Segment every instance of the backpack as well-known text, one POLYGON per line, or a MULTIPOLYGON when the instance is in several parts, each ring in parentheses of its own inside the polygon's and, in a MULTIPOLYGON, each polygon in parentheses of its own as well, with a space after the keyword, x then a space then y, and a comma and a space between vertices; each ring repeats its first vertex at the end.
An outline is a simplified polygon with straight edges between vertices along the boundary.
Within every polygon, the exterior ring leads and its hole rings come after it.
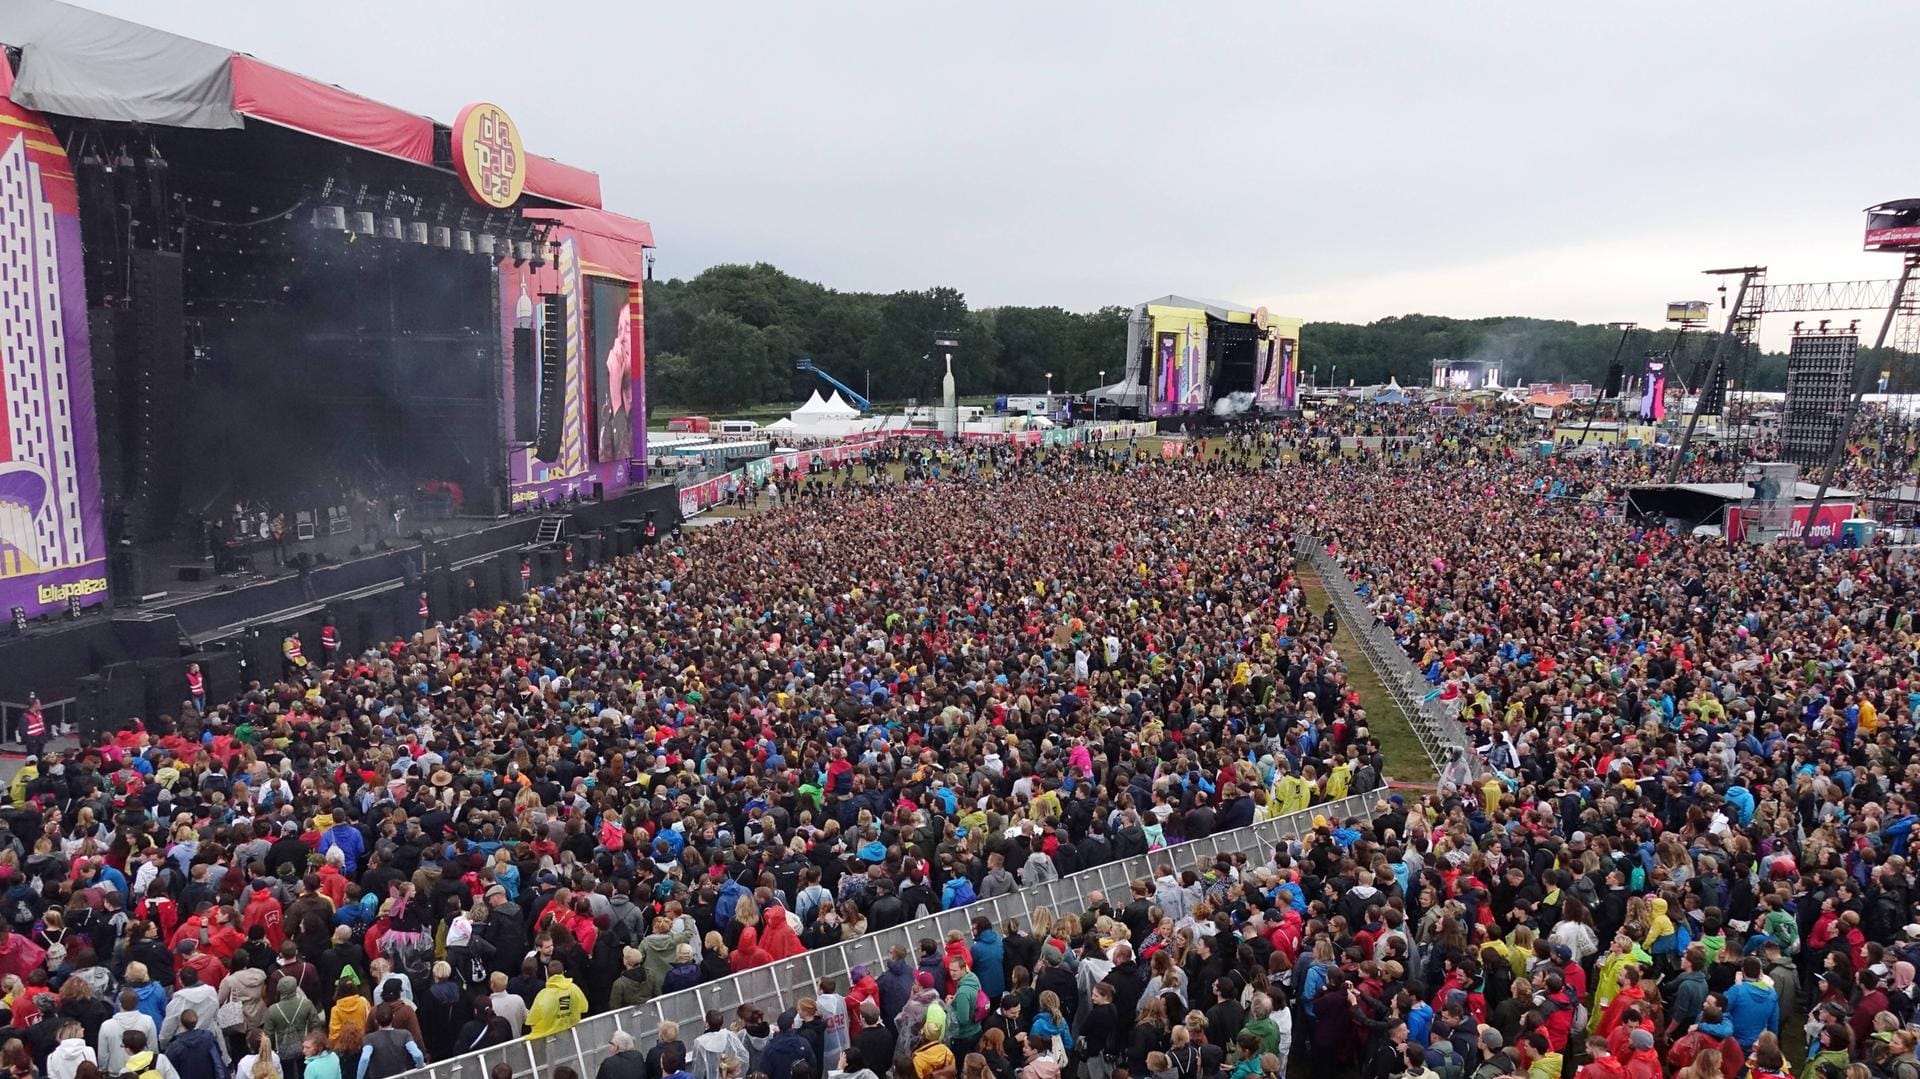
POLYGON ((22 932, 34 924, 39 916, 33 905, 32 898, 34 894, 30 887, 21 884, 8 892, 8 897, 11 901, 8 917, 15 927, 15 932, 22 932))
POLYGON ((1428 1050, 1428 1066, 1436 1072, 1440 1079, 1461 1079, 1464 1073, 1464 1060, 1449 1039, 1439 1039, 1428 1050))
POLYGON ((623 947, 638 947, 642 939, 642 935, 639 924, 631 919, 619 919, 612 922, 610 937, 623 947))
POLYGON ((943 890, 942 909, 949 909, 974 903, 978 898, 971 881, 963 875, 947 882, 943 890))
POLYGON ((1782 951, 1789 955, 1799 954, 1800 946, 1800 937, 1798 924, 1793 917, 1782 912, 1776 912, 1768 916, 1771 922, 1767 932, 1782 946, 1782 951))

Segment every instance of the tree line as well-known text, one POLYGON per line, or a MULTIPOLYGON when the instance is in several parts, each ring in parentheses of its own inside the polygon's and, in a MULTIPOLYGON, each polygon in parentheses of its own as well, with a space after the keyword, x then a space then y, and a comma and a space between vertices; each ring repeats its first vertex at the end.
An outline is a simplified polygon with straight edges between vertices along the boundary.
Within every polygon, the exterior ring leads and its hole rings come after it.
MULTIPOLYGON (((970 307, 959 289, 939 287, 882 294, 837 291, 763 264, 715 266, 692 278, 650 282, 644 291, 649 404, 720 411, 796 402, 823 385, 792 370, 800 356, 877 401, 936 400, 945 366, 933 342, 937 335, 958 335, 952 366, 962 395, 1041 392, 1051 372, 1054 390, 1081 392, 1124 373, 1127 307, 1111 306, 1080 313, 1053 306, 970 307)), ((1366 323, 1307 322, 1301 333, 1302 376, 1329 383, 1424 385, 1434 358, 1498 360, 1503 366, 1503 381, 1602 381, 1616 353, 1630 375, 1640 369, 1646 354, 1674 348, 1673 330, 1636 331, 1622 347, 1620 332, 1605 325, 1517 317, 1465 319, 1411 313, 1366 323)), ((1736 348, 1727 373, 1741 388, 1783 389, 1785 355, 1736 348)), ((1670 371, 1685 379, 1716 345, 1716 332, 1689 332, 1670 371)), ((1877 370, 1865 356, 1861 368, 1877 370)))

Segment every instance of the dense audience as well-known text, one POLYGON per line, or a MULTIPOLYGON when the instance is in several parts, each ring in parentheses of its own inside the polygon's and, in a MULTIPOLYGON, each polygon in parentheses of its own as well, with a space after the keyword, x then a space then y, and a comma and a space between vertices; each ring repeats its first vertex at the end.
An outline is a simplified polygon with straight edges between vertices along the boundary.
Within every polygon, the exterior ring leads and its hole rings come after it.
POLYGON ((645 552, 363 655, 292 655, 280 677, 260 677, 241 698, 129 725, 105 744, 28 762, 0 819, 0 966, 18 1076, 93 1067, 169 1079, 312 1074, 376 1079, 515 1037, 563 1031, 582 1017, 1111 860, 1153 851, 1383 782, 1365 711, 1294 578, 1295 504, 1257 471, 1168 461, 1118 447, 1067 453, 912 449, 901 470, 849 469, 790 487, 776 510, 645 552))
MULTIPOLYGON (((619 1008, 1121 857, 1146 854, 1154 869, 1122 895, 937 938, 822 981, 810 996, 611 1040, 604 1079, 1280 1079, 1567 1079, 1920 1079, 1912 1027, 1920 934, 1907 846, 1920 785, 1909 745, 1920 709, 1911 620, 1917 572, 1896 550, 1734 546, 1621 517, 1622 489, 1665 474, 1665 450, 1535 454, 1530 422, 1338 407, 1161 454, 1132 446, 1046 450, 910 447, 797 483, 773 476, 767 513, 703 530, 363 656, 320 655, 209 709, 193 705, 21 773, 0 826, 0 971, 12 1029, 0 1063, 15 1075, 377 1079, 619 1008), (1261 855, 1197 860, 1182 843, 1383 785, 1387 766, 1324 618, 1309 608, 1292 552, 1299 536, 1325 544, 1470 736, 1480 768, 1378 794, 1364 819, 1322 819, 1261 855), (1332 442, 1350 433, 1405 437, 1353 455, 1332 442)), ((1913 433, 1890 423, 1850 452, 1841 481, 1865 486, 1894 470, 1913 433)), ((1767 446, 1707 447, 1682 464, 1689 478, 1726 478, 1767 446)))

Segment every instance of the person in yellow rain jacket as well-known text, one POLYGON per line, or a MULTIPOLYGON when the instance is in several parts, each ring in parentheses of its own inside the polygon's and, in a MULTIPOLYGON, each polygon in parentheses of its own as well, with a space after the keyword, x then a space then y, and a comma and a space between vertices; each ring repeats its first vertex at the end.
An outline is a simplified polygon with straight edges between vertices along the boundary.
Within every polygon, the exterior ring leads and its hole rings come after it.
POLYGON ((1325 790, 1328 798, 1337 800, 1346 796, 1349 790, 1354 767, 1350 761, 1342 760, 1330 768, 1326 780, 1325 790))
POLYGON ((564 966, 556 961, 549 964, 549 975, 545 985, 538 993, 528 1014, 529 1036, 535 1039, 551 1036, 569 1029, 581 1021, 588 1009, 588 1001, 583 991, 566 976, 564 966))
MULTIPOLYGON (((1282 813, 1291 813, 1303 810, 1311 803, 1315 785, 1312 779, 1301 775, 1287 774, 1280 777, 1274 784, 1274 790, 1282 813)), ((1312 765, 1306 766, 1309 771, 1312 765)))
POLYGON ((24 805, 26 801, 26 792, 28 785, 40 775, 37 757, 30 757, 13 779, 10 789, 11 802, 15 805, 24 805))

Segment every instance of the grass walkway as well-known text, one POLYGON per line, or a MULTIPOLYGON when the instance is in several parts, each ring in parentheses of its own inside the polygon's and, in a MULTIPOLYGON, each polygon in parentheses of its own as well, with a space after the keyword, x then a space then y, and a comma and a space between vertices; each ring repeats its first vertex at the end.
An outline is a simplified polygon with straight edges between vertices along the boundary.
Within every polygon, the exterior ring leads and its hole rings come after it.
MULTIPOLYGON (((1351 683, 1355 688, 1367 713, 1369 730, 1380 743, 1386 763, 1385 772, 1391 779, 1419 783, 1432 783, 1436 778, 1435 771, 1416 734, 1396 705, 1344 619, 1340 624, 1334 643, 1339 652, 1351 683)), ((1326 589, 1312 568, 1303 563, 1299 569, 1299 578, 1311 611, 1324 611, 1330 602, 1326 589)))

